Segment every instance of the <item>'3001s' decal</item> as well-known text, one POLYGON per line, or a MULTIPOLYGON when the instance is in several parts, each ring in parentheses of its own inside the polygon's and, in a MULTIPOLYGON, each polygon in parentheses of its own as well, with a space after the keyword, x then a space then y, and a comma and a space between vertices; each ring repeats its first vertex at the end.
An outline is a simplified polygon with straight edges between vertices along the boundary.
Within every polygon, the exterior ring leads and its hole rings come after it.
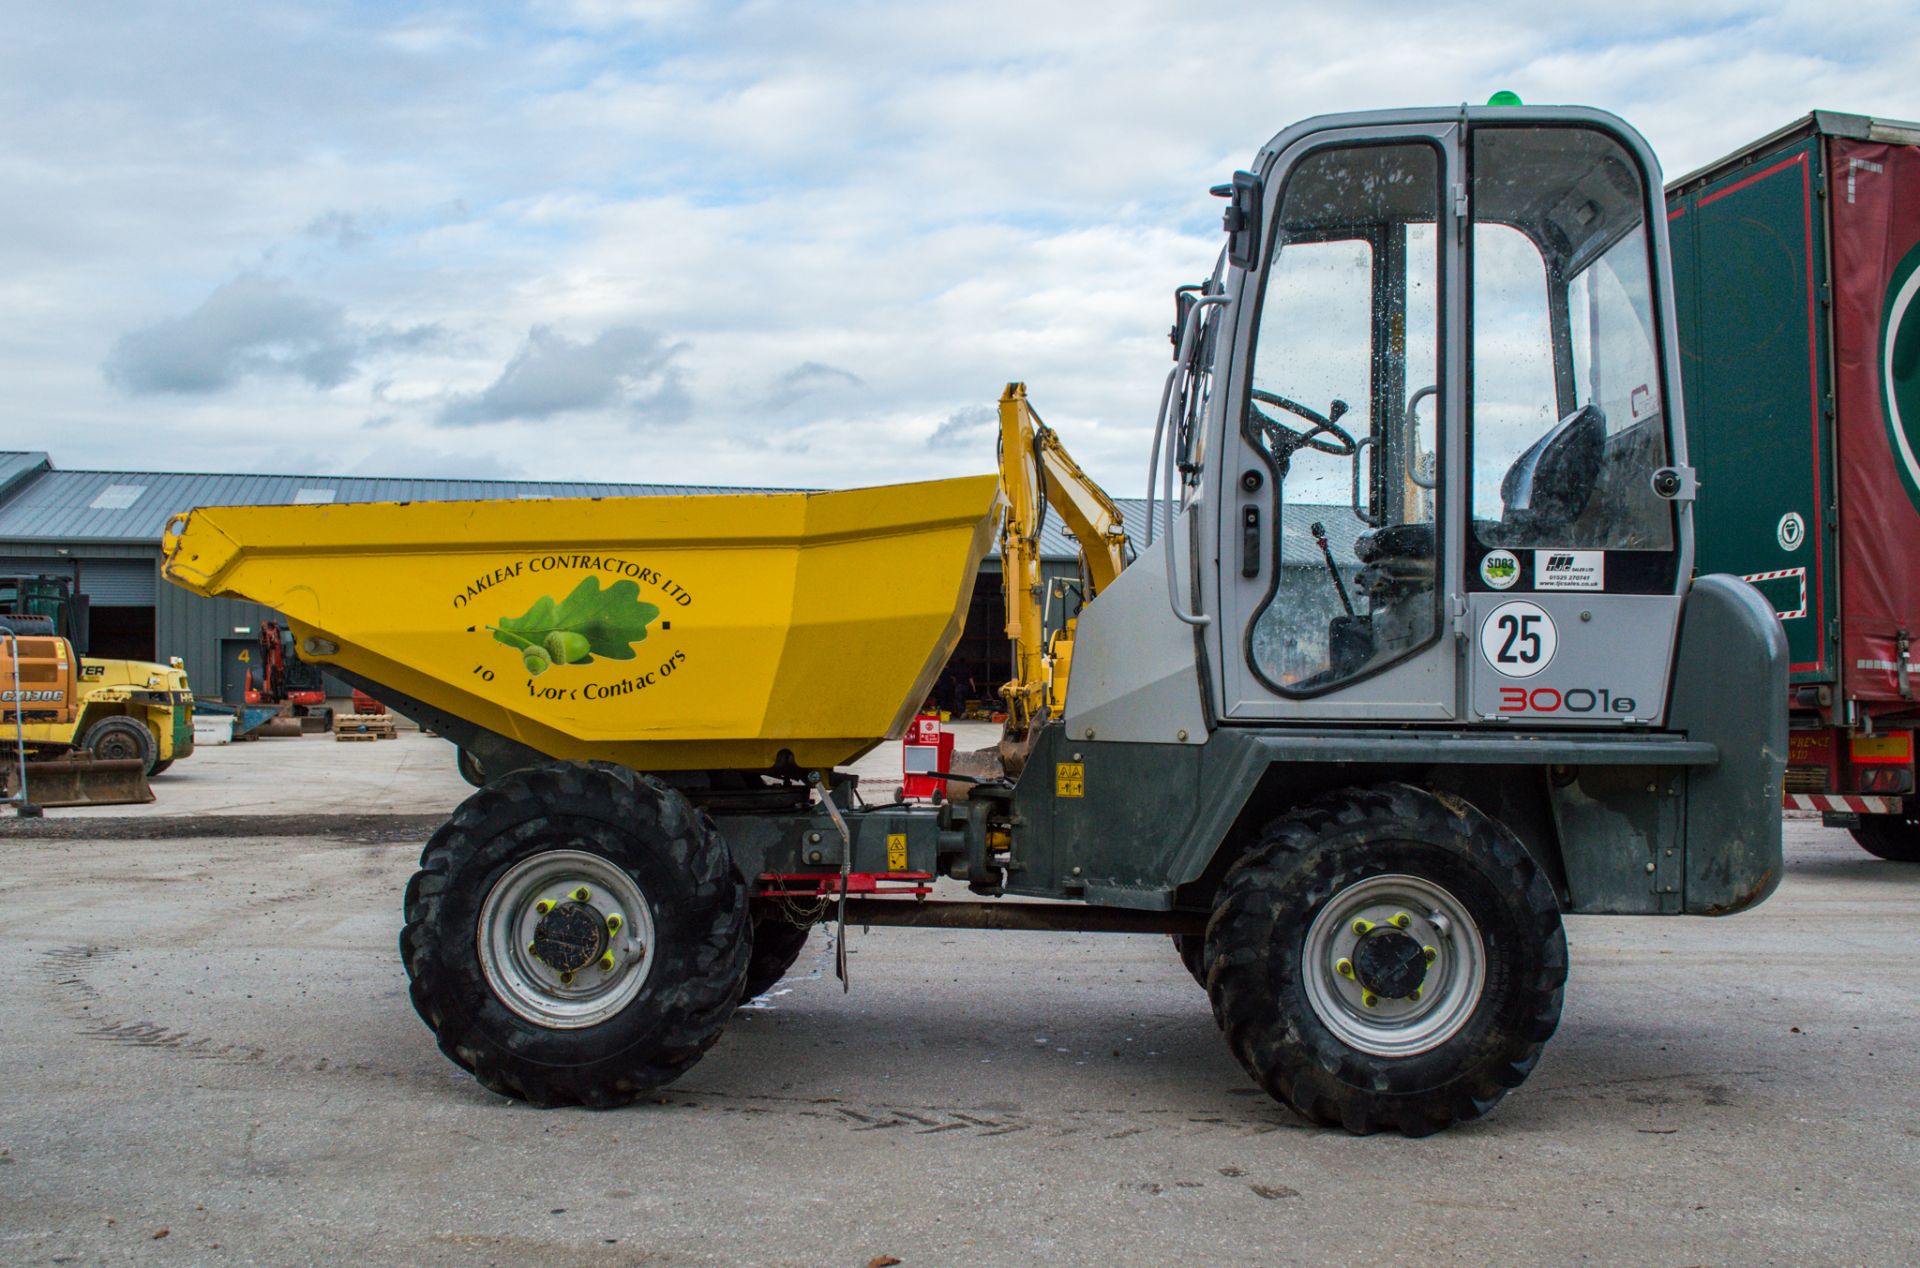
POLYGON ((1498 687, 1500 695, 1499 713, 1532 713, 1613 714, 1632 715, 1638 703, 1632 697, 1615 695, 1605 688, 1593 689, 1575 688, 1563 690, 1547 687, 1530 688, 1516 687, 1498 687))

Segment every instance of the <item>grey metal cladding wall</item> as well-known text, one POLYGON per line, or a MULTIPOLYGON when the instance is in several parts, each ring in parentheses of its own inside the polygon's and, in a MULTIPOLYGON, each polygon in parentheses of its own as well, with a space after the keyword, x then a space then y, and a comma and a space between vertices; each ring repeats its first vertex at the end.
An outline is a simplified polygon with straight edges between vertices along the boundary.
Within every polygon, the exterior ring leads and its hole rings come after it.
POLYGON ((158 547, 141 544, 77 544, 66 546, 0 541, 0 575, 14 574, 77 577, 79 591, 88 595, 96 606, 142 606, 154 604, 158 585, 158 547))
POLYGON ((223 638, 257 638, 262 621, 274 617, 272 610, 251 602, 219 598, 203 598, 171 585, 161 585, 156 596, 156 652, 163 659, 172 656, 182 657, 196 694, 214 698, 220 694, 220 648, 223 638))
POLYGON ((77 578, 77 589, 91 599, 94 606, 145 606, 154 604, 158 585, 158 550, 130 552, 123 548, 115 554, 70 549, 65 555, 9 554, 0 556, 0 574, 49 575, 77 578))
POLYGON ((57 557, 9 554, 0 556, 0 575, 45 575, 72 578, 74 571, 71 559, 57 557))

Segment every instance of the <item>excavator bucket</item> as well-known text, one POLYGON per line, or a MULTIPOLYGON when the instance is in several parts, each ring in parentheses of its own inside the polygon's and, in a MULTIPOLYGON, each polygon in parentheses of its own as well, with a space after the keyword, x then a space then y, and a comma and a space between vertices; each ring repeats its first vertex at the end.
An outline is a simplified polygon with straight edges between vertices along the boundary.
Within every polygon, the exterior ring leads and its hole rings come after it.
MULTIPOLYGON (((147 781, 144 762, 138 759, 94 759, 85 754, 74 754, 51 759, 30 760, 25 764, 28 803, 44 808, 152 803, 156 798, 147 781)), ((8 797, 14 795, 20 767, 8 762, 3 773, 8 797)))
POLYGON ((980 560, 992 543, 1001 504, 998 480, 988 476, 822 493, 202 508, 170 521, 163 539, 164 576, 196 594, 252 599, 289 617, 301 659, 352 674, 401 711, 459 719, 553 757, 608 760, 644 770, 755 770, 792 762, 810 770, 846 762, 903 730, 959 641, 980 560))

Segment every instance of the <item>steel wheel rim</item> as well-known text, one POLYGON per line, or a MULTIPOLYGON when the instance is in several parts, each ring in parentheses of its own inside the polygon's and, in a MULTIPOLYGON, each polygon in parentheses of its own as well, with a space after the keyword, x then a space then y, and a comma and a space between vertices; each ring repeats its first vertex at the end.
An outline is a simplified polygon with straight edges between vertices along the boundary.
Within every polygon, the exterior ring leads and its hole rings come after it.
POLYGON ((655 951, 654 920, 641 889, 627 873, 600 855, 578 850, 552 850, 515 863, 490 889, 483 903, 476 932, 478 956, 486 980, 500 1002, 523 1019, 552 1029, 577 1029, 597 1025, 618 1014, 637 996, 650 974, 655 951), (591 961, 568 975, 532 952, 544 916, 541 904, 570 905, 594 913, 600 922, 612 968, 591 961), (589 897, 582 903, 573 897, 584 888, 589 897))
POLYGON ((143 756, 139 742, 131 735, 121 730, 115 730, 102 737, 96 744, 93 755, 102 760, 137 760, 143 756))
POLYGON ((1464 1028, 1480 1001, 1486 982, 1486 951, 1480 932, 1463 904, 1441 885, 1414 875, 1390 874, 1370 877, 1337 891, 1323 906, 1308 928, 1303 944, 1302 971, 1308 1002, 1318 1020, 1346 1045, 1373 1056, 1410 1057, 1440 1046, 1464 1028), (1414 999, 1368 990, 1366 972, 1355 970, 1361 944, 1367 937, 1410 937, 1423 951, 1432 949, 1414 999), (1357 931, 1356 921, 1371 926, 1367 933, 1357 931))

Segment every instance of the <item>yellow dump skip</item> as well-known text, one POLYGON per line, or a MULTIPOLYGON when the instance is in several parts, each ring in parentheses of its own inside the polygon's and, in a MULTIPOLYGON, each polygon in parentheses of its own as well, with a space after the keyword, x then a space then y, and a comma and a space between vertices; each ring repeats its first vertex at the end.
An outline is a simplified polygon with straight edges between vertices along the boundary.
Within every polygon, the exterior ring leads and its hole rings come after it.
POLYGON ((984 476, 825 493, 203 508, 171 521, 163 539, 165 578, 197 594, 249 599, 287 614, 306 660, 338 666, 558 758, 613 760, 643 770, 764 769, 786 748, 807 768, 849 761, 904 727, 959 640, 978 565, 992 541, 1000 500, 996 478, 984 476))

